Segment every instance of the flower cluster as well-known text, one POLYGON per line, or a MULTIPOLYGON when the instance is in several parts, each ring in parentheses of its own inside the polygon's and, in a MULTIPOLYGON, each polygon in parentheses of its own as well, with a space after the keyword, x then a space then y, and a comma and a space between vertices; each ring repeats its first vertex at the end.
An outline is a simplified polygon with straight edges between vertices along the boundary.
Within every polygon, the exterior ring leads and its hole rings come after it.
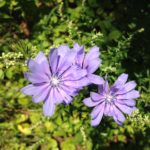
POLYGON ((128 82, 126 83, 128 76, 129 75, 122 73, 111 87, 110 86, 109 88, 108 81, 103 81, 105 82, 101 85, 99 85, 98 93, 92 92, 90 94, 90 98, 88 98, 84 99, 84 104, 89 107, 94 107, 94 108, 91 114, 92 121, 91 122, 92 126, 97 126, 100 122, 102 118, 103 115, 113 117, 113 118, 117 124, 122 125, 122 124, 125 120, 123 113, 131 115, 130 114, 136 109, 135 105, 136 103, 134 99, 139 97, 139 92, 133 89, 136 87, 136 83, 133 81, 128 82))
POLYGON ((51 116, 54 114, 56 105, 63 103, 68 104, 73 101, 73 97, 77 95, 79 91, 84 87, 91 84, 97 84, 99 87, 98 93, 91 92, 90 98, 84 99, 83 103, 89 107, 95 107, 91 114, 92 122, 91 121, 92 126, 97 126, 100 122, 103 115, 110 116, 120 125, 124 122, 125 118, 123 113, 131 114, 134 109, 135 111, 135 103, 134 99, 139 97, 138 91, 134 90, 136 83, 132 81, 126 83, 127 79, 127 74, 122 74, 110 88, 107 81, 106 81, 101 77, 94 74, 101 64, 100 53, 99 48, 96 46, 92 47, 88 53, 85 53, 83 46, 79 46, 78 44, 74 44, 73 48, 70 48, 66 45, 61 45, 60 47, 52 49, 51 50, 47 59, 43 52, 39 52, 34 60, 30 59, 28 61, 28 66, 30 71, 25 73, 25 78, 32 84, 30 84, 20 90, 25 94, 32 96, 33 102, 38 103, 43 101, 43 112, 45 116, 51 116))
POLYGON ((93 47, 87 55, 85 55, 83 47, 78 46, 80 45, 75 44, 73 49, 70 49, 67 45, 63 45, 57 48, 52 49, 50 52, 49 57, 49 62, 42 52, 40 52, 34 60, 30 59, 28 62, 28 66, 30 70, 30 72, 25 73, 25 77, 28 78, 26 79, 32 83, 20 90, 25 94, 30 95, 31 95, 34 102, 37 103, 43 101, 44 101, 43 110, 45 116, 51 116, 54 114, 55 106, 58 104, 63 103, 68 104, 72 102, 73 100, 73 96, 77 95, 78 91, 84 87, 92 82, 94 82, 90 79, 95 78, 93 79, 95 83, 100 83, 103 81, 101 77, 92 74, 98 68, 100 64, 99 55, 99 50, 97 47, 93 47), (96 65, 94 68, 91 66, 96 65))

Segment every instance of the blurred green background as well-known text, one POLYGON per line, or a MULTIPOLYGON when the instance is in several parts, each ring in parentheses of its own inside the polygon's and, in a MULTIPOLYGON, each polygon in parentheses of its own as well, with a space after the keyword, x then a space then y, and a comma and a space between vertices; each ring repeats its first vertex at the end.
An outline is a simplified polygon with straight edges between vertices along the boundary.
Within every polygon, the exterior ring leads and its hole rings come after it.
POLYGON ((146 0, 59 0, 0 0, 0 150, 77 150, 124 149, 129 149, 150 150, 150 43, 150 2, 146 0), (100 46, 102 64, 96 73, 102 76, 109 75, 110 84, 114 81, 120 73, 125 72, 129 74, 129 80, 135 80, 138 85, 137 89, 141 92, 141 96, 137 101, 138 110, 128 117, 126 121, 122 127, 118 126, 111 118, 104 117, 100 125, 96 128, 90 127, 90 114, 91 110, 83 105, 82 100, 89 95, 89 91, 96 91, 97 87, 92 85, 82 90, 75 98, 72 104, 68 106, 61 105, 57 107, 54 117, 48 118, 44 117, 42 113, 42 103, 38 104, 34 104, 29 96, 24 96, 19 89, 28 84, 22 75, 27 69, 26 62, 29 57, 34 58, 39 51, 43 50, 45 54, 48 54, 50 48, 59 46, 61 44, 67 43, 71 47, 75 42, 85 45, 86 50, 95 45, 100 46))

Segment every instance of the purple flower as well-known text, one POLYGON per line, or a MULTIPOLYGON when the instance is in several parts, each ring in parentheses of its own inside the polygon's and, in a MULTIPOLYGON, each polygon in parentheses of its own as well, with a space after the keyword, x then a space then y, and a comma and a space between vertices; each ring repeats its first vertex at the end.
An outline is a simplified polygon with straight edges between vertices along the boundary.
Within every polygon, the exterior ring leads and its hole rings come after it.
POLYGON ((73 50, 76 52, 75 64, 80 68, 81 68, 87 71, 87 74, 84 79, 85 80, 89 83, 88 84, 94 83, 95 84, 101 84, 103 81, 103 79, 99 76, 93 74, 99 67, 101 63, 101 59, 99 58, 100 54, 99 48, 96 46, 92 47, 89 52, 89 53, 86 54, 84 51, 84 47, 82 46, 77 45, 79 44, 74 44, 73 50))
POLYGON ((122 124, 125 120, 125 115, 124 117, 123 113, 131 115, 130 114, 136 109, 135 105, 136 103, 134 99, 139 97, 139 92, 135 90, 136 84, 134 81, 131 81, 126 83, 128 76, 128 75, 123 73, 123 74, 120 75, 113 85, 109 88, 108 81, 104 81, 102 85, 99 85, 98 93, 92 92, 90 94, 90 98, 87 98, 83 100, 84 104, 89 107, 94 107, 94 108, 91 114, 91 124, 92 126, 96 126, 99 125, 103 116, 110 116, 114 119, 117 124, 122 125, 122 124))
POLYGON ((43 101, 44 101, 43 107, 43 111, 45 116, 52 116, 54 113, 56 103, 57 104, 59 104, 63 102, 68 105, 72 101, 72 97, 76 95, 79 88, 81 88, 80 82, 87 73, 87 71, 82 69, 80 69, 74 65, 73 64, 76 56, 75 52, 70 50, 68 46, 63 45, 56 49, 52 49, 49 55, 49 62, 43 53, 41 52, 40 51, 34 60, 30 59, 28 62, 28 66, 30 70, 30 72, 25 73, 25 77, 28 78, 26 79, 32 83, 20 90, 24 93, 24 94, 32 96, 33 102, 37 103, 43 101))

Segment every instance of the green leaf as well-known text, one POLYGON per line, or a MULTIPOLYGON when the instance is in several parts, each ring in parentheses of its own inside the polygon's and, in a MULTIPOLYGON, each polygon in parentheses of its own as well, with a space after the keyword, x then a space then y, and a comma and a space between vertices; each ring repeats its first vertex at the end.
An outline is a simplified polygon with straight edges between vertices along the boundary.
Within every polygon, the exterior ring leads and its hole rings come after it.
POLYGON ((13 77, 13 70, 14 69, 10 68, 6 71, 6 76, 9 80, 10 79, 13 77))
POLYGON ((4 73, 3 70, 0 69, 0 79, 1 81, 4 77, 4 73))
POLYGON ((110 33, 108 36, 110 40, 117 40, 121 35, 120 31, 116 30, 115 30, 111 32, 110 33))
POLYGON ((62 150, 75 150, 76 148, 74 144, 73 143, 72 138, 70 138, 65 141, 61 143, 61 146, 62 150))
POLYGON ((0 8, 4 6, 6 4, 6 0, 0 0, 0 8))
POLYGON ((40 121, 41 119, 41 115, 40 114, 36 112, 32 112, 31 114, 30 112, 30 119, 32 123, 35 123, 40 121))
POLYGON ((26 135, 30 135, 32 133, 30 127, 29 129, 29 125, 27 124, 22 124, 24 125, 19 125, 17 126, 19 131, 24 134, 26 135))
POLYGON ((19 98, 18 101, 19 104, 23 106, 28 106, 29 102, 29 100, 25 98, 19 98))

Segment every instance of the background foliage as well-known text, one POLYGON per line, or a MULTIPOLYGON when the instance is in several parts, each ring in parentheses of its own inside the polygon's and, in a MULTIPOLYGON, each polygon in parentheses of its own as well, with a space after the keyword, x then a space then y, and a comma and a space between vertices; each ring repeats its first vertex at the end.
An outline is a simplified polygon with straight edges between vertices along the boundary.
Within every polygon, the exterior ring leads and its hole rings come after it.
POLYGON ((149 16, 150 3, 146 0, 125 0, 127 1, 119 0, 57 0, 0 0, 0 150, 33 150, 37 149, 46 150, 83 150, 116 149, 140 149, 148 150, 150 147, 150 59, 150 47, 149 43, 150 35, 150 14, 149 16), (89 90, 96 91, 97 87, 93 85, 81 91, 70 106, 66 106, 62 105, 58 106, 55 115, 50 118, 44 117, 42 113, 42 104, 37 105, 32 102, 31 97, 25 96, 20 92, 20 88, 27 85, 27 81, 23 78, 23 72, 27 71, 26 60, 30 57, 34 57, 41 49, 47 55, 50 48, 58 46, 67 42, 70 46, 77 42, 85 45, 87 51, 91 46, 96 45, 101 48, 101 57, 103 61, 101 66, 97 73, 102 76, 109 75, 109 79, 112 84, 120 73, 125 72, 129 74, 129 80, 135 80, 138 84, 138 89, 141 93, 141 97, 137 101, 138 110, 130 117, 128 117, 123 127, 118 126, 111 118, 105 117, 97 128, 90 127, 90 118, 89 114, 91 110, 83 105, 82 100, 89 95, 89 90))

